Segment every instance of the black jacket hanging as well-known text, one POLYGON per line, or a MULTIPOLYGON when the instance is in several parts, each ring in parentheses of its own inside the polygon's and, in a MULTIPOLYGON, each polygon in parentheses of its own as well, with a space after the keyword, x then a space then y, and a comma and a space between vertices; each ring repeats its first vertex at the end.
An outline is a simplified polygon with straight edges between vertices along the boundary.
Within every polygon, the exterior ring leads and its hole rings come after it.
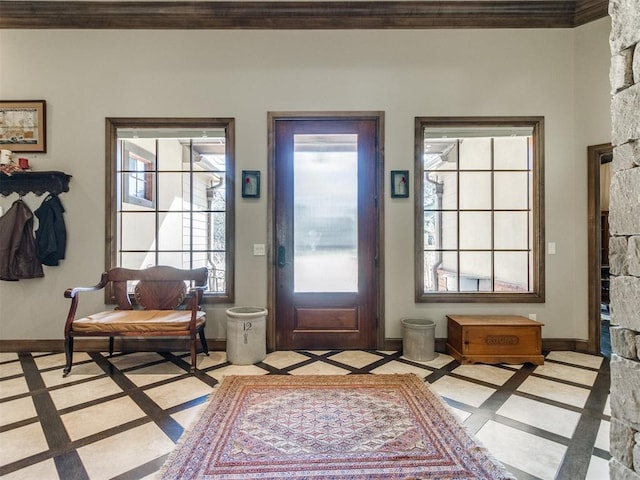
POLYGON ((64 209, 57 195, 51 195, 47 196, 41 205, 35 212, 35 214, 39 221, 39 226, 35 236, 37 257, 44 265, 51 266, 58 266, 60 260, 65 258, 66 242, 66 229, 63 216, 64 209))
POLYGON ((0 280, 16 281, 21 279, 44 277, 42 266, 36 255, 33 231, 33 214, 26 204, 21 200, 16 200, 12 206, 0 219, 0 280))

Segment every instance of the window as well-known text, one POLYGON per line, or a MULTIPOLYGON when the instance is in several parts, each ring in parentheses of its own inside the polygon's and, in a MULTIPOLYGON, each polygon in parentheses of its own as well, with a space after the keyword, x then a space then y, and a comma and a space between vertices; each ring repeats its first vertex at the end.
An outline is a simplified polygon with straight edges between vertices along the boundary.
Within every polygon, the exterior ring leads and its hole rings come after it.
POLYGON ((416 282, 416 302, 544 302, 543 227, 543 119, 538 117, 494 118, 441 118, 419 117, 416 121, 416 249, 417 253, 416 282))
POLYGON ((168 265, 180 268, 208 267, 209 279, 204 302, 233 302, 233 257, 234 193, 232 180, 234 169, 233 135, 234 123, 232 119, 133 119, 111 118, 107 120, 107 136, 109 140, 107 151, 107 269, 118 266, 135 269, 145 268, 156 265, 168 265))
POLYGON ((133 142, 123 140, 122 145, 124 171, 127 171, 127 176, 124 180, 125 197, 124 202, 152 208, 155 206, 155 191, 153 187, 153 172, 155 168, 155 157, 149 152, 139 147, 133 142))

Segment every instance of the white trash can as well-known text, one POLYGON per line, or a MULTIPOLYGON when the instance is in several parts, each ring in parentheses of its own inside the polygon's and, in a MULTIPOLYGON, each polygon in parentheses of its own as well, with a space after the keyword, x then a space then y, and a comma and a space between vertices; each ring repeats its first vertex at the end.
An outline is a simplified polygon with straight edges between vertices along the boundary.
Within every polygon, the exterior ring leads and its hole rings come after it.
POLYGON ((227 359, 230 363, 238 365, 251 365, 262 361, 266 356, 266 321, 267 309, 260 307, 233 307, 226 310, 227 318, 227 332, 226 347, 227 359))
POLYGON ((403 355, 410 360, 424 362, 431 361, 437 356, 435 352, 435 322, 426 319, 412 318, 401 318, 403 341, 403 355))

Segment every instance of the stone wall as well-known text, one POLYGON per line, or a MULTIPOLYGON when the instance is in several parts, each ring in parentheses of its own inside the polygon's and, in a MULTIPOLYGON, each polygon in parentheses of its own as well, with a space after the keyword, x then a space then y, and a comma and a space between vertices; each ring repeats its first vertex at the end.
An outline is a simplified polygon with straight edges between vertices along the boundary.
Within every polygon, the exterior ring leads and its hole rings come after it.
POLYGON ((614 147, 613 174, 611 183, 609 220, 611 233, 610 246, 610 271, 612 276, 610 285, 612 358, 611 363, 611 399, 610 478, 614 480, 629 479, 640 480, 640 0, 610 0, 609 11, 612 22, 610 41, 612 57, 610 76, 612 91, 612 143, 614 147))

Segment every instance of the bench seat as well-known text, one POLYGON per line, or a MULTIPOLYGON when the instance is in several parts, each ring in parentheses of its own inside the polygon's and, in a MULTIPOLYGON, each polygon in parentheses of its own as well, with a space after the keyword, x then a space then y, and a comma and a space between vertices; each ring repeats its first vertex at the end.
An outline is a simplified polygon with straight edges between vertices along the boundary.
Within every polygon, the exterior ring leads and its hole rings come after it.
MULTIPOLYGON (((191 311, 167 310, 111 310, 97 313, 81 318, 75 319, 72 325, 72 331, 86 333, 90 332, 107 334, 116 332, 149 334, 149 333, 161 331, 165 334, 172 331, 180 332, 189 331, 191 316, 191 311)), ((206 323, 206 312, 198 311, 196 315, 196 330, 206 323)))

